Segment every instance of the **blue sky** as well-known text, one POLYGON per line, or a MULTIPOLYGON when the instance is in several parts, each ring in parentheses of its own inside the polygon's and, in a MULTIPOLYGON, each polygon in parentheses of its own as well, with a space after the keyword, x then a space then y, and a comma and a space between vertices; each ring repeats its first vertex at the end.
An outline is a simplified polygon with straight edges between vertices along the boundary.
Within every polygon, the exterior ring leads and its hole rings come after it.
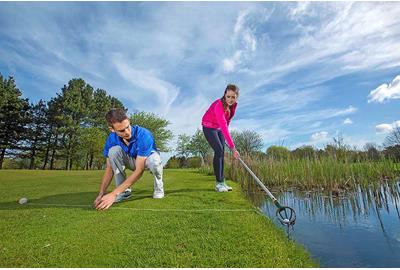
POLYGON ((141 110, 155 113, 171 121, 170 129, 177 135, 183 133, 192 134, 200 127, 201 117, 212 101, 220 97, 227 83, 235 83, 241 88, 237 113, 231 124, 231 130, 252 129, 262 135, 265 148, 272 144, 283 145, 291 149, 307 144, 322 147, 332 141, 332 137, 342 134, 346 143, 361 148, 367 142, 380 144, 396 123, 400 124, 400 3, 392 2, 135 2, 0 2, 0 71, 3 76, 13 75, 25 97, 33 102, 54 97, 70 79, 80 77, 96 88, 102 88, 123 101, 130 111, 141 110))

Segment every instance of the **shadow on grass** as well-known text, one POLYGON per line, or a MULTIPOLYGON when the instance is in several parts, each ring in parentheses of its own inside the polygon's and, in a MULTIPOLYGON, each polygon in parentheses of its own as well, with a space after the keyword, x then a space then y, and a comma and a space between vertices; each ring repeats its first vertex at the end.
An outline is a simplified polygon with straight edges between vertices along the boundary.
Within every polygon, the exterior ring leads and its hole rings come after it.
MULTIPOLYGON (((79 192, 77 193, 70 193, 58 194, 46 196, 36 199, 30 199, 28 196, 28 203, 21 206, 18 202, 18 197, 15 201, 7 202, 0 202, 0 210, 20 210, 36 208, 52 208, 57 207, 72 208, 76 208, 92 210, 92 204, 99 193, 95 192, 79 192)), ((133 196, 129 199, 121 203, 116 204, 119 205, 125 202, 140 200, 148 198, 152 198, 152 191, 146 190, 137 190, 133 189, 133 196)), ((171 195, 177 195, 185 193, 206 192, 215 192, 211 189, 195 189, 186 188, 182 189, 177 189, 169 190, 165 192, 166 196, 171 195)))
MULTIPOLYGON (((35 208, 52 208, 56 207, 75 208, 85 209, 92 210, 92 204, 99 193, 95 192, 79 192, 77 193, 72 193, 58 194, 46 196, 36 199, 27 199, 29 200, 27 204, 21 205, 17 202, 19 198, 14 201, 8 202, 0 202, 0 210, 19 210, 35 208)), ((127 201, 132 201, 139 200, 152 197, 147 190, 139 190, 134 192, 134 196, 127 201)))

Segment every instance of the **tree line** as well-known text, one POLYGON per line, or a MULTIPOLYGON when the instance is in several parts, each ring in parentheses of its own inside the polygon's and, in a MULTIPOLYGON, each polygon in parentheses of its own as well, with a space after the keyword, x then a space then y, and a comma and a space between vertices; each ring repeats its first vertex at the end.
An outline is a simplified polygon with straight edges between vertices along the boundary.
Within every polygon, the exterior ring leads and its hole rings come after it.
MULTIPOLYGON (((280 145, 272 145, 262 152, 263 147, 262 136, 255 131, 251 130, 235 131, 231 132, 236 147, 241 155, 267 159, 278 161, 287 161, 301 159, 306 159, 311 160, 329 158, 337 162, 360 162, 390 160, 400 163, 400 126, 395 126, 393 130, 387 135, 383 144, 379 145, 372 143, 366 143, 361 151, 360 150, 344 143, 344 139, 342 133, 332 138, 331 142, 326 144, 324 148, 318 149, 310 145, 304 145, 289 151, 287 147, 280 145)), ((212 150, 201 131, 199 129, 192 135, 183 134, 178 136, 176 151, 177 154, 168 160, 167 168, 199 167, 212 164, 212 150)))
MULTIPOLYGON (((13 77, 4 78, 0 73, 0 169, 4 167, 9 168, 44 169, 101 169, 104 165, 104 159, 102 155, 103 146, 109 131, 104 117, 107 111, 112 108, 121 108, 127 110, 119 99, 110 95, 103 89, 95 89, 81 78, 72 79, 62 87, 59 93, 48 101, 40 100, 36 103, 30 103, 28 98, 22 98, 22 92, 18 88, 13 77)), ((137 111, 130 116, 131 124, 138 124, 149 128, 155 136, 159 147, 161 151, 168 150, 165 143, 172 138, 172 132, 166 128, 170 122, 151 113, 137 111)))

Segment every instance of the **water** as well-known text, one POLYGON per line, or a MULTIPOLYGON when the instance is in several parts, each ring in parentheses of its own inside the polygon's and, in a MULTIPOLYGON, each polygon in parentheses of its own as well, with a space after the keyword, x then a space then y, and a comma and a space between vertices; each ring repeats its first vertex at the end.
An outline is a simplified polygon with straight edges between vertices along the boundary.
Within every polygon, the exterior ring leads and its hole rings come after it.
POLYGON ((277 225, 286 231, 289 238, 306 247, 315 259, 319 261, 322 267, 400 267, 400 182, 390 183, 383 182, 380 186, 364 188, 357 187, 356 191, 333 195, 322 192, 304 192, 294 191, 277 193, 273 192, 282 205, 287 205, 293 208, 297 214, 296 224, 291 228, 281 225, 275 217, 276 208, 271 201, 259 192, 247 192, 256 205, 268 216, 273 218, 277 225))

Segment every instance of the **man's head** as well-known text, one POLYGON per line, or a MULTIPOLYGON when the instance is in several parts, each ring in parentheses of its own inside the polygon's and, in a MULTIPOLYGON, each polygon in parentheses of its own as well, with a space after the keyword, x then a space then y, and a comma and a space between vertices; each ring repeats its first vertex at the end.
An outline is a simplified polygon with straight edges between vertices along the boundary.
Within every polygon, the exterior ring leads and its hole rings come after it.
POLYGON ((114 108, 107 112, 105 117, 110 130, 110 131, 115 132, 120 137, 124 139, 129 140, 131 137, 131 129, 130 122, 124 110, 120 108, 114 108))

